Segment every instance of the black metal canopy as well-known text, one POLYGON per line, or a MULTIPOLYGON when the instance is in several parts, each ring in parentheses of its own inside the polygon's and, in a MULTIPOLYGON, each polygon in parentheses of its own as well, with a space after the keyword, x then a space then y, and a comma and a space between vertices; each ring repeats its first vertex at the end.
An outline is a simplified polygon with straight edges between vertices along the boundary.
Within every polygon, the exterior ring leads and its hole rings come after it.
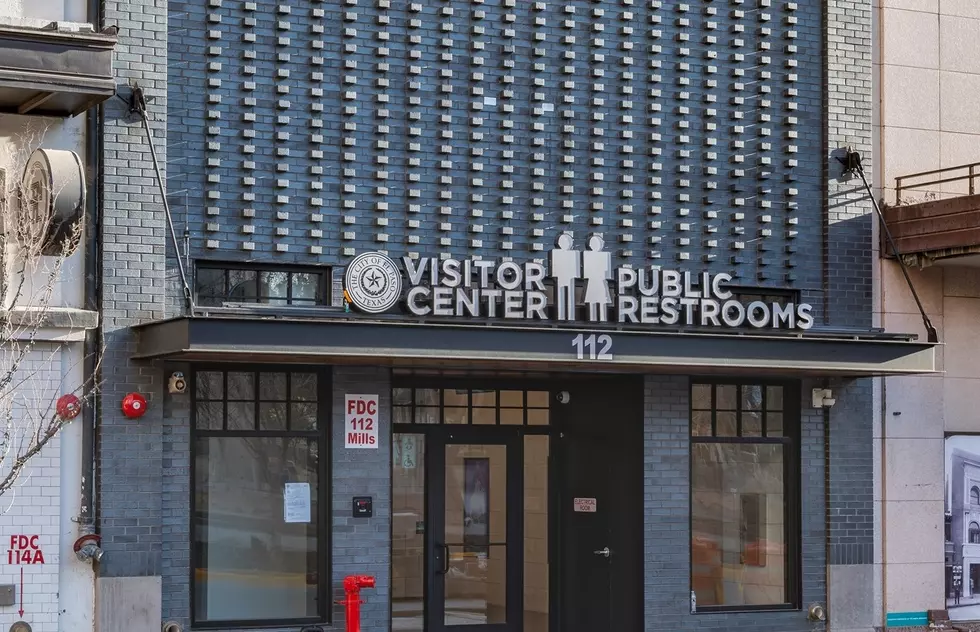
POLYGON ((714 333, 501 325, 432 323, 376 320, 359 317, 304 319, 203 316, 178 318, 137 326, 138 342, 134 359, 168 359, 188 361, 288 362, 385 365, 396 367, 479 368, 515 370, 552 370, 630 373, 739 374, 794 376, 869 376, 935 373, 935 344, 917 342, 908 337, 869 332, 782 333, 714 333), (579 334, 609 337, 609 357, 598 357, 606 344, 597 345, 580 356, 575 340, 579 334))
POLYGON ((76 115, 115 95, 115 81, 112 74, 112 53, 117 40, 114 32, 96 33, 89 30, 67 30, 58 22, 43 28, 31 28, 18 26, 0 25, 0 112, 27 115, 66 117, 76 115))

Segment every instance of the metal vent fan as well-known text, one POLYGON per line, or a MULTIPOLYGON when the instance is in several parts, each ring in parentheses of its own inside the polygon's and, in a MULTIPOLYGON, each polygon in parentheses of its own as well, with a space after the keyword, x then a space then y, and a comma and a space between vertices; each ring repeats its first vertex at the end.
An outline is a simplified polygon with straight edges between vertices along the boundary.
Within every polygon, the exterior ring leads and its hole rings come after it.
POLYGON ((76 224, 84 216, 85 188, 84 173, 81 160, 75 152, 60 150, 37 149, 31 154, 24 171, 20 189, 20 212, 18 218, 22 238, 42 244, 42 253, 46 255, 56 255, 61 253, 76 224))

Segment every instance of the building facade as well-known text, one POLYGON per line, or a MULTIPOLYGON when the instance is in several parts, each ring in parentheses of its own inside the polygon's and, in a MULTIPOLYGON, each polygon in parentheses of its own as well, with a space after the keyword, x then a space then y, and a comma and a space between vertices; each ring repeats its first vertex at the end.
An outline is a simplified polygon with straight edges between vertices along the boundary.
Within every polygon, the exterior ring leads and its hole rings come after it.
POLYGON ((933 344, 874 328, 870 202, 840 168, 845 149, 872 153, 872 6, 862 2, 457 1, 409 2, 109 2, 104 17, 121 28, 116 70, 121 97, 105 104, 100 227, 105 386, 99 428, 98 526, 103 548, 96 599, 100 630, 341 629, 344 577, 373 576, 361 614, 368 629, 432 632, 464 625, 496 631, 643 629, 868 630, 881 624, 874 473, 874 376, 933 372, 933 344))
POLYGON ((980 300, 980 280, 976 268, 980 201, 972 175, 980 157, 975 100, 980 70, 970 44, 980 35, 980 13, 971 3, 882 3, 878 10, 875 85, 880 105, 875 118, 876 196, 883 202, 889 229, 917 293, 913 296, 894 252, 881 234, 876 311, 885 330, 926 332, 921 312, 925 312, 944 344, 936 359, 941 372, 931 376, 889 377, 882 380, 881 456, 882 474, 878 488, 882 503, 886 572, 883 578, 884 608, 893 624, 927 621, 927 611, 947 609, 952 620, 968 620, 980 617, 980 608, 972 596, 980 579, 970 529, 978 505, 971 500, 972 465, 980 448, 976 435, 980 422, 972 399, 979 377, 974 353, 980 300), (909 98, 910 86, 915 86, 917 98, 909 98))
POLYGON ((99 552, 92 513, 92 424, 95 418, 92 379, 98 344, 93 337, 98 321, 96 306, 89 301, 94 290, 87 266, 91 261, 93 231, 85 224, 97 213, 90 184, 95 180, 91 167, 98 162, 93 124, 98 104, 113 95, 115 84, 111 75, 114 34, 92 28, 99 20, 85 1, 0 2, 0 417, 3 427, 0 455, 0 535, 3 544, 0 571, 0 628, 41 632, 93 632, 95 613, 95 558, 99 552), (72 246, 62 248, 65 237, 78 238, 72 246))

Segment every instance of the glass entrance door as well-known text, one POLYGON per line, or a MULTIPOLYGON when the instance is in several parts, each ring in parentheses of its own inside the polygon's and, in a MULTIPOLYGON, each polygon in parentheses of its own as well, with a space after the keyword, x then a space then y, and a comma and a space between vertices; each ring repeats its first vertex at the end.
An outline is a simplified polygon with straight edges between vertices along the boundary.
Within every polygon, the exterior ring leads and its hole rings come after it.
POLYGON ((442 462, 432 475, 431 515, 435 516, 432 527, 432 554, 430 631, 478 628, 487 632, 520 629, 509 624, 516 623, 520 611, 520 574, 515 572, 520 563, 520 547, 513 545, 521 541, 519 519, 521 503, 518 472, 511 472, 514 459, 513 441, 495 443, 457 442, 457 437, 449 436, 439 452, 442 462))
POLYGON ((555 629, 552 586, 555 569, 550 563, 556 545, 550 540, 553 497, 551 486, 551 398, 548 391, 512 384, 506 389, 456 382, 439 387, 427 382, 407 382, 393 388, 391 607, 393 632, 548 632, 555 629))
POLYGON ((523 626, 522 562, 523 558, 523 471, 520 437, 514 434, 500 437, 473 428, 449 433, 395 434, 393 462, 392 632, 519 632, 523 626))

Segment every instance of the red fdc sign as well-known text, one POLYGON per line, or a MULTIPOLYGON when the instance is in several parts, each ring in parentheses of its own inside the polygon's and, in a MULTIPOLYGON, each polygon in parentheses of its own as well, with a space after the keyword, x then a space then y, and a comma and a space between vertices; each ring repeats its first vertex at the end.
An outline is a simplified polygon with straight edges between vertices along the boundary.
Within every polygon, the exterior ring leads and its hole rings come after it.
POLYGON ((345 398, 345 448, 356 448, 369 449, 378 447, 378 417, 379 399, 378 395, 354 395, 348 394, 345 398))
POLYGON ((44 557, 39 545, 39 535, 11 535, 10 538, 8 552, 8 564, 45 564, 44 557))

